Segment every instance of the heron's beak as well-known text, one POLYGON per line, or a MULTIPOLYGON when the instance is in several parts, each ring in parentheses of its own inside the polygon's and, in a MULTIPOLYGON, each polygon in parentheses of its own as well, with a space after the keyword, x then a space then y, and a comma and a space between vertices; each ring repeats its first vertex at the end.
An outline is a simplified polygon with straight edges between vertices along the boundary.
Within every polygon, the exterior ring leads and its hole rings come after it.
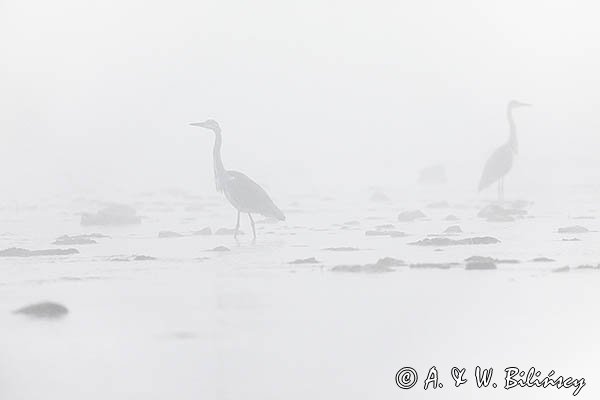
POLYGON ((195 123, 190 123, 191 126, 201 127, 205 128, 206 127, 204 122, 197 122, 195 123))
POLYGON ((533 104, 526 103, 521 103, 519 104, 520 106, 531 107, 532 105, 533 104))

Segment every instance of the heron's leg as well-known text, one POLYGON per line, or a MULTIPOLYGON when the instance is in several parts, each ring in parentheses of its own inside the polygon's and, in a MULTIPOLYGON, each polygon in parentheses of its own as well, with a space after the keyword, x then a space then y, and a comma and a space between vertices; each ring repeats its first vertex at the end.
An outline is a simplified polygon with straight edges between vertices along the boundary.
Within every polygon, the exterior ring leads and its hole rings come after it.
POLYGON ((497 200, 500 204, 501 200, 501 180, 498 180, 497 187, 497 200))
POLYGON ((504 202, 504 177, 502 177, 500 181, 500 201, 503 202, 504 202))
POLYGON ((248 213, 249 218, 250 220, 253 233, 253 237, 254 241, 256 239, 255 224, 255 223, 251 215, 251 213, 248 213))
POLYGON ((238 210, 237 216, 237 220, 235 229, 234 234, 234 238, 237 239, 237 235, 239 231, 240 221, 240 216, 241 212, 239 211, 238 210))

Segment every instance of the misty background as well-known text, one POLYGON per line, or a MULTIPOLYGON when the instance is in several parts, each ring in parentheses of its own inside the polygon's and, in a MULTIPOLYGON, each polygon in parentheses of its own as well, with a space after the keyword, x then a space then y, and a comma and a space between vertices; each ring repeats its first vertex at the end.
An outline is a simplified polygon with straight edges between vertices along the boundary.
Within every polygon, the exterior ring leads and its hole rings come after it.
MULTIPOLYGON (((591 1, 381 1, 359 2, 337 1, 152 1, 0 0, 0 175, 5 199, 68 193, 109 193, 175 187, 201 193, 214 193, 212 165, 212 134, 189 127, 188 123, 214 117, 223 127, 225 168, 242 170, 277 196, 330 187, 407 186, 415 185, 419 169, 439 162, 447 166, 450 188, 457 188, 474 197, 484 160, 507 138, 506 103, 513 98, 534 104, 533 108, 515 113, 521 151, 505 184, 510 197, 518 186, 600 181, 597 150, 600 145, 599 78, 600 62, 598 4, 591 1)), ((495 197, 494 188, 485 195, 495 197)))

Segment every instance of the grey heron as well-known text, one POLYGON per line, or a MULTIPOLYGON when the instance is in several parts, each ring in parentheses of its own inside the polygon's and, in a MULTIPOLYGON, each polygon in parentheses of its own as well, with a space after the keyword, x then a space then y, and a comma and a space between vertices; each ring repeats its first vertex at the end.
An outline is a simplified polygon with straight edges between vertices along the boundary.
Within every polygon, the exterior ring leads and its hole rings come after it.
POLYGON ((515 124, 512 113, 515 108, 530 106, 530 104, 524 103, 515 100, 511 100, 507 106, 507 117, 510 131, 508 139, 506 143, 497 148, 487 161, 484 167, 482 175, 479 183, 478 190, 480 191, 498 181, 498 197, 499 201, 503 201, 504 195, 504 177, 512 168, 514 156, 518 153, 518 143, 515 124))
POLYGON ((222 140, 221 129, 219 125, 215 120, 210 119, 203 122, 193 123, 189 124, 192 126, 200 127, 213 131, 215 138, 213 150, 214 168, 214 173, 217 192, 223 192, 228 200, 237 211, 237 220, 233 238, 236 238, 239 231, 241 213, 247 213, 250 221, 253 233, 253 238, 256 239, 255 224, 252 217, 252 213, 260 214, 266 217, 271 217, 281 221, 285 221, 285 216, 281 210, 276 206, 264 189, 243 173, 231 170, 226 170, 223 165, 221 157, 221 150, 222 140))

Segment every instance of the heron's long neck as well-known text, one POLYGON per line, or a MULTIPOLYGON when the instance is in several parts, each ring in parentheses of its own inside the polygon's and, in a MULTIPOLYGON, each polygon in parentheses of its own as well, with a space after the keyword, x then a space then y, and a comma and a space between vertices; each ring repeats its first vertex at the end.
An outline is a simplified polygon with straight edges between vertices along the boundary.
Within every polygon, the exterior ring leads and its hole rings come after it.
POLYGON ((512 149, 514 153, 518 153, 518 142, 516 134, 516 128, 512 113, 512 109, 510 106, 507 110, 507 117, 509 125, 510 130, 510 134, 508 142, 512 149))
POLYGON ((220 178, 224 175, 225 171, 222 161, 221 156, 221 152, 222 138, 221 134, 220 129, 214 130, 215 135, 215 139, 213 151, 214 167, 214 171, 217 188, 220 191, 220 186, 219 182, 220 178))

